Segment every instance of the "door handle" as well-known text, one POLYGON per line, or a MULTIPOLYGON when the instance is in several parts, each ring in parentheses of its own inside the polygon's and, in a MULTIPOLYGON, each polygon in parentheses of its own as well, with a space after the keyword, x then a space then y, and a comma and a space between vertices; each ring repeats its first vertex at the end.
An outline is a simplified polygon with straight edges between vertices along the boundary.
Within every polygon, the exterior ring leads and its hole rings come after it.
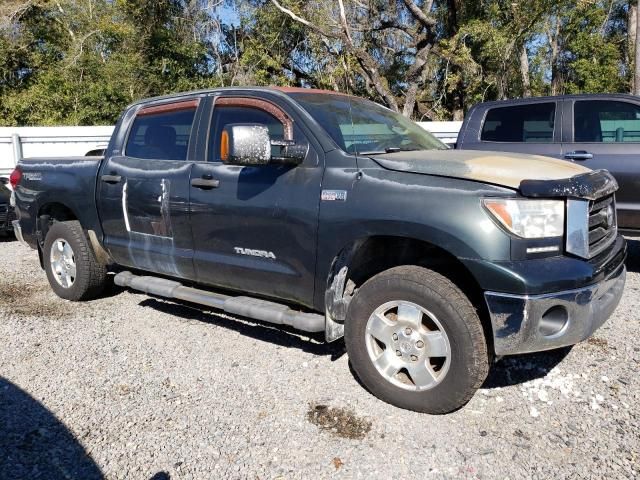
POLYGON ((593 158, 593 154, 586 151, 581 150, 579 151, 567 152, 564 156, 565 159, 576 160, 586 160, 591 159, 593 158))
POLYGON ((101 178, 102 181, 109 184, 116 184, 120 182, 122 178, 120 175, 116 175, 115 172, 111 172, 113 173, 109 175, 102 175, 101 178))
POLYGON ((209 190, 218 187, 220 182, 216 179, 211 178, 207 178, 212 176, 208 175, 202 178, 196 178, 191 180, 191 184, 193 187, 205 190, 209 190))

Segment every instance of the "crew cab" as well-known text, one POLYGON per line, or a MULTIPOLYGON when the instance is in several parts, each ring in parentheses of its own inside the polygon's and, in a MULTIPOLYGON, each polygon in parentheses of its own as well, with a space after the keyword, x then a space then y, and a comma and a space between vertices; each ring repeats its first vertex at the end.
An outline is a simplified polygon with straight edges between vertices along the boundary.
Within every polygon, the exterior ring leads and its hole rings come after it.
POLYGON ((637 160, 640 153, 640 97, 621 94, 588 94, 530 98, 481 103, 473 107, 468 113, 459 133, 456 148, 467 150, 503 151, 542 155, 568 160, 592 169, 605 169, 611 172, 620 186, 616 194, 619 229, 635 235, 640 233, 640 198, 637 194, 640 184, 640 166, 637 160))
POLYGON ((88 300, 100 294, 113 271, 117 285, 304 331, 323 332, 328 342, 343 337, 355 373, 370 391, 383 400, 403 408, 430 413, 447 413, 464 405, 485 380, 492 358, 572 345, 590 336, 615 310, 625 286, 626 241, 618 234, 614 205, 617 182, 608 172, 549 158, 524 155, 451 150, 406 118, 370 101, 333 92, 292 88, 232 88, 187 93, 141 101, 128 107, 118 122, 104 158, 23 159, 11 176, 18 218, 13 224, 17 237, 37 251, 53 291, 68 301, 88 300))

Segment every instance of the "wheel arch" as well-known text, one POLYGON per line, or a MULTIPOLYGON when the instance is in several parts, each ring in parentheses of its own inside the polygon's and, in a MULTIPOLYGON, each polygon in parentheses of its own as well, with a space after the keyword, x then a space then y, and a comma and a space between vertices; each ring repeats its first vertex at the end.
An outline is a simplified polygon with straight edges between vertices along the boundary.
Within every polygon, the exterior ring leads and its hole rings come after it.
POLYGON ((407 265, 413 265, 431 269, 448 278, 466 295, 477 310, 485 330, 485 335, 488 341, 492 338, 489 318, 482 288, 467 267, 451 252, 426 240, 412 237, 387 235, 373 235, 352 240, 333 257, 325 285, 325 310, 330 318, 338 322, 345 322, 349 302, 360 286, 374 276, 390 268, 407 265))
POLYGON ((62 222, 63 221, 78 220, 78 216, 71 207, 64 203, 59 201, 50 201, 39 206, 36 218, 37 224, 36 224, 39 248, 41 248, 48 231, 51 225, 54 221, 62 222))

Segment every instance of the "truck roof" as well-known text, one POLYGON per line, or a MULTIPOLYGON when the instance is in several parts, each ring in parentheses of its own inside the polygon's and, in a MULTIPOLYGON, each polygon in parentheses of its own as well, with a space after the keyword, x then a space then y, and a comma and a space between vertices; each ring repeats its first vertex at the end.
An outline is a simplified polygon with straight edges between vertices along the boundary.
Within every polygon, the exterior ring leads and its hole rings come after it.
POLYGON ((127 108, 146 103, 192 96, 229 91, 266 92, 277 93, 287 95, 294 93, 302 93, 328 95, 334 95, 353 96, 345 93, 323 89, 317 89, 298 87, 292 87, 284 86, 280 87, 250 86, 236 87, 222 87, 182 92, 160 96, 144 98, 130 104, 127 108))
POLYGON ((483 102, 474 105, 474 109, 481 106, 493 106, 498 105, 502 106, 511 105, 523 104, 535 102, 539 102, 563 100, 571 99, 590 100, 639 100, 640 97, 631 94, 609 93, 602 93, 598 94, 571 94, 551 96, 528 97, 513 99, 498 100, 483 102))

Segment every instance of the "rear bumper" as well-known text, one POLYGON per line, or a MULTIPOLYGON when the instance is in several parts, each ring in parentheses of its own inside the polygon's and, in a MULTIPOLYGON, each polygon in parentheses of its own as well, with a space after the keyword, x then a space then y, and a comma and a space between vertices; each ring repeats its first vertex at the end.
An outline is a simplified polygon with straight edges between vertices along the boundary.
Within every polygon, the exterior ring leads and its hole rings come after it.
POLYGON ((508 355, 542 351, 575 344, 587 338, 611 316, 620 301, 624 288, 626 276, 626 267, 622 264, 605 279, 595 284, 577 289, 538 295, 515 295, 486 291, 485 296, 489 311, 493 330, 494 347, 496 355, 508 355))

